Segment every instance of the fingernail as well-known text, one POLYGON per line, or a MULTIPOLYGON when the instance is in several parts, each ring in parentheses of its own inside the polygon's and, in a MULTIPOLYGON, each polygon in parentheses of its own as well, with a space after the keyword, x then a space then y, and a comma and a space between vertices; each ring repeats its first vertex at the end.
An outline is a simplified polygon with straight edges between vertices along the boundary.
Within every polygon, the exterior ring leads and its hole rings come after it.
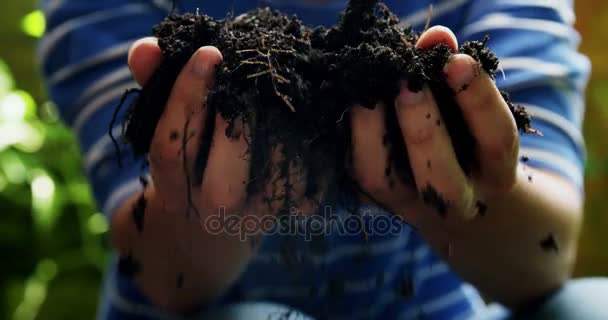
POLYGON ((399 105, 404 106, 410 106, 419 104, 423 99, 424 97, 424 89, 421 90, 417 92, 411 91, 406 83, 402 83, 401 89, 400 93, 398 97, 398 101, 399 105))
POLYGON ((196 57, 196 60, 194 66, 194 71, 198 76, 205 77, 209 74, 209 71, 212 67, 208 61, 202 57, 196 57))
POLYGON ((462 91, 468 87, 476 76, 479 75, 480 69, 479 63, 469 56, 465 54, 456 54, 451 57, 444 67, 444 73, 449 86, 456 92, 462 91))
POLYGON ((221 61, 221 54, 215 47, 206 46, 201 48, 197 50, 195 60, 194 66, 194 70, 199 76, 203 77, 207 77, 214 69, 216 64, 219 63, 218 58, 219 56, 221 61), (218 53, 210 53, 209 50, 218 51, 218 53))

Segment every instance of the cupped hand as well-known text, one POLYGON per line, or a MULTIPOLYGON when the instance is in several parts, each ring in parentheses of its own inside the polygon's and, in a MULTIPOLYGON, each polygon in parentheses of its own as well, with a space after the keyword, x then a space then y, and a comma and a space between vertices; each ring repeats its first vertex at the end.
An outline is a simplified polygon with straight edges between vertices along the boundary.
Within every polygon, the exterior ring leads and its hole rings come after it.
MULTIPOLYGON (((292 182, 293 186, 289 191, 285 191, 284 184, 276 181, 280 177, 269 177, 270 182, 260 194, 247 195, 247 185, 253 178, 250 174, 249 146, 247 142, 251 139, 250 131, 245 124, 237 119, 232 136, 228 137, 225 130, 230 124, 219 114, 213 114, 215 123, 212 137, 203 137, 204 127, 210 114, 206 104, 206 99, 213 82, 216 66, 222 62, 222 55, 216 47, 202 47, 195 52, 177 77, 165 109, 156 127, 149 154, 152 196, 163 200, 164 211, 209 214, 221 209, 229 213, 271 214, 281 206, 280 195, 290 192, 295 204, 302 204, 303 208, 307 202, 303 199, 304 187, 292 182), (195 163, 201 140, 210 138, 211 144, 202 181, 195 181, 195 163), (271 193, 273 197, 269 205, 268 198, 271 193)), ((161 63, 162 55, 155 38, 145 38, 136 42, 132 47, 129 54, 129 65, 134 78, 143 86, 161 63)), ((279 145, 273 152, 273 163, 277 163, 282 157, 279 145)), ((292 168, 293 172, 284 179, 296 178, 298 170, 292 168)))
MULTIPOLYGON (((450 219, 467 220, 485 212, 484 198, 511 191, 518 178, 518 131, 513 116, 492 79, 471 56, 463 54, 453 54, 443 69, 448 83, 454 92, 456 101, 477 144, 476 152, 477 164, 470 175, 465 174, 458 162, 451 139, 435 99, 427 86, 418 92, 409 91, 405 82, 393 106, 380 105, 372 110, 355 106, 352 113, 354 174, 362 189, 376 201, 415 225, 431 209, 442 217, 450 219), (398 176, 387 178, 384 172, 387 149, 382 142, 385 131, 384 114, 386 108, 395 108, 403 140, 406 146, 415 183, 415 187, 398 180, 398 176)), ((421 49, 431 48, 439 44, 446 44, 453 52, 457 51, 457 40, 453 33, 445 27, 438 26, 429 29, 421 35, 416 45, 421 49)))
MULTIPOLYGON (((112 222, 112 236, 119 253, 138 265, 136 279, 146 296, 159 305, 171 310, 182 311, 217 298, 233 283, 255 251, 255 240, 271 225, 265 222, 283 207, 282 199, 288 192, 297 210, 307 212, 313 208, 309 200, 305 200, 305 186, 293 181, 300 181, 301 172, 294 164, 287 176, 271 176, 257 194, 248 194, 247 187, 251 181, 249 152, 250 130, 242 121, 235 120, 233 133, 229 138, 225 133, 229 124, 221 115, 210 112, 205 101, 215 78, 215 69, 222 61, 222 55, 216 47, 202 47, 193 54, 176 79, 164 111, 157 124, 148 155, 151 180, 147 185, 143 194, 134 195, 120 206, 112 222), (196 161, 202 138, 211 143, 201 182, 196 179, 196 161), (215 122, 211 137, 203 136, 208 116, 215 122)), ((129 66, 136 81, 144 86, 162 62, 162 54, 155 38, 145 38, 135 42, 129 53, 129 66)), ((271 156, 271 172, 277 172, 276 167, 282 156, 278 145, 271 156)))

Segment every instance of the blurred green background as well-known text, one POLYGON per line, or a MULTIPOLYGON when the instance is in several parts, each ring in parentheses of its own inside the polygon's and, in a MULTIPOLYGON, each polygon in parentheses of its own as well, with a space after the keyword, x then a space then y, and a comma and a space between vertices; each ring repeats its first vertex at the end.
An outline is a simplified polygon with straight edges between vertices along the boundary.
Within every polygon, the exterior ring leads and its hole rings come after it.
MULTIPOLYGON (((108 250, 106 237, 108 226, 94 204, 87 184, 82 174, 81 161, 74 137, 59 121, 54 107, 46 98, 34 57, 36 41, 44 29, 44 19, 35 7, 36 0, 20 0, 0 3, 0 215, 0 319, 28 320, 39 319, 89 319, 94 317, 98 296, 98 291, 108 250)), ((592 59, 593 75, 588 91, 585 131, 589 151, 586 172, 586 215, 576 271, 577 276, 599 275, 608 276, 608 216, 605 211, 608 206, 608 138, 608 61, 605 57, 608 41, 608 3, 601 0, 577 0, 577 27, 583 36, 582 51, 592 59)))

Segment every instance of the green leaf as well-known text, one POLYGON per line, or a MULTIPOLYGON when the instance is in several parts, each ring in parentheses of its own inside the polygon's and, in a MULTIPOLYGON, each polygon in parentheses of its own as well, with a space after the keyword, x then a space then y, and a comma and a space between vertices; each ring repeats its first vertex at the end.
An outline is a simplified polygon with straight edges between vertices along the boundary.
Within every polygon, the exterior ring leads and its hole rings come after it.
POLYGON ((37 38, 41 37, 45 33, 46 23, 44 15, 39 9, 35 11, 31 12, 24 17, 21 22, 21 28, 24 33, 30 36, 37 38))

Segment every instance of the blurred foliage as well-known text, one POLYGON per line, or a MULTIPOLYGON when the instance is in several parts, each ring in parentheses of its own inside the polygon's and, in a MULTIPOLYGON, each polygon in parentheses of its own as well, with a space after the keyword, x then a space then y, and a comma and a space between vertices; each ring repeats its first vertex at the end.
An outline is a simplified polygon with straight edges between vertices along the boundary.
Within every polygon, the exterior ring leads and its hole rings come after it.
MULTIPOLYGON (((34 56, 36 40, 44 31, 44 18, 35 8, 35 0, 23 0, 0 3, 0 38, 3 48, 0 54, 0 211, 2 215, 0 226, 0 249, 3 257, 0 261, 0 319, 28 320, 39 319, 93 319, 96 308, 100 283, 108 250, 105 238, 108 227, 102 215, 96 211, 87 183, 82 174, 82 166, 76 142, 70 131, 60 124, 54 106, 46 100, 34 56)), ((608 60, 604 59, 608 34, 600 31, 608 28, 608 4, 600 0, 578 0, 577 5, 578 17, 577 28, 583 35, 582 50, 592 59, 594 70, 589 88, 585 132, 588 146, 586 216, 576 272, 577 276, 594 275, 608 275, 608 252, 604 244, 608 243, 608 216, 605 211, 608 203, 605 193, 608 188, 608 135, 608 60)))
POLYGON ((34 58, 35 41, 44 31, 44 18, 40 12, 34 10, 34 1, 17 1, 8 6, 1 4, 0 35, 4 48, 0 56, 0 211, 2 215, 0 226, 0 249, 3 257, 0 261, 0 319, 26 320, 41 319, 91 319, 96 309, 99 288, 108 250, 103 237, 109 227, 94 205, 88 185, 82 173, 82 167, 77 145, 72 133, 60 123, 55 107, 45 99, 34 58))
POLYGON ((608 61, 605 57, 608 49, 608 2, 601 0, 576 0, 576 7, 577 17, 576 28, 582 34, 581 51, 589 57, 592 63, 592 75, 587 94, 587 101, 584 132, 588 151, 585 188, 586 192, 585 211, 585 219, 580 242, 577 266, 575 274, 579 276, 590 275, 599 275, 608 276, 608 216, 608 199, 605 194, 608 189, 608 140, 606 136, 608 132, 608 61))

